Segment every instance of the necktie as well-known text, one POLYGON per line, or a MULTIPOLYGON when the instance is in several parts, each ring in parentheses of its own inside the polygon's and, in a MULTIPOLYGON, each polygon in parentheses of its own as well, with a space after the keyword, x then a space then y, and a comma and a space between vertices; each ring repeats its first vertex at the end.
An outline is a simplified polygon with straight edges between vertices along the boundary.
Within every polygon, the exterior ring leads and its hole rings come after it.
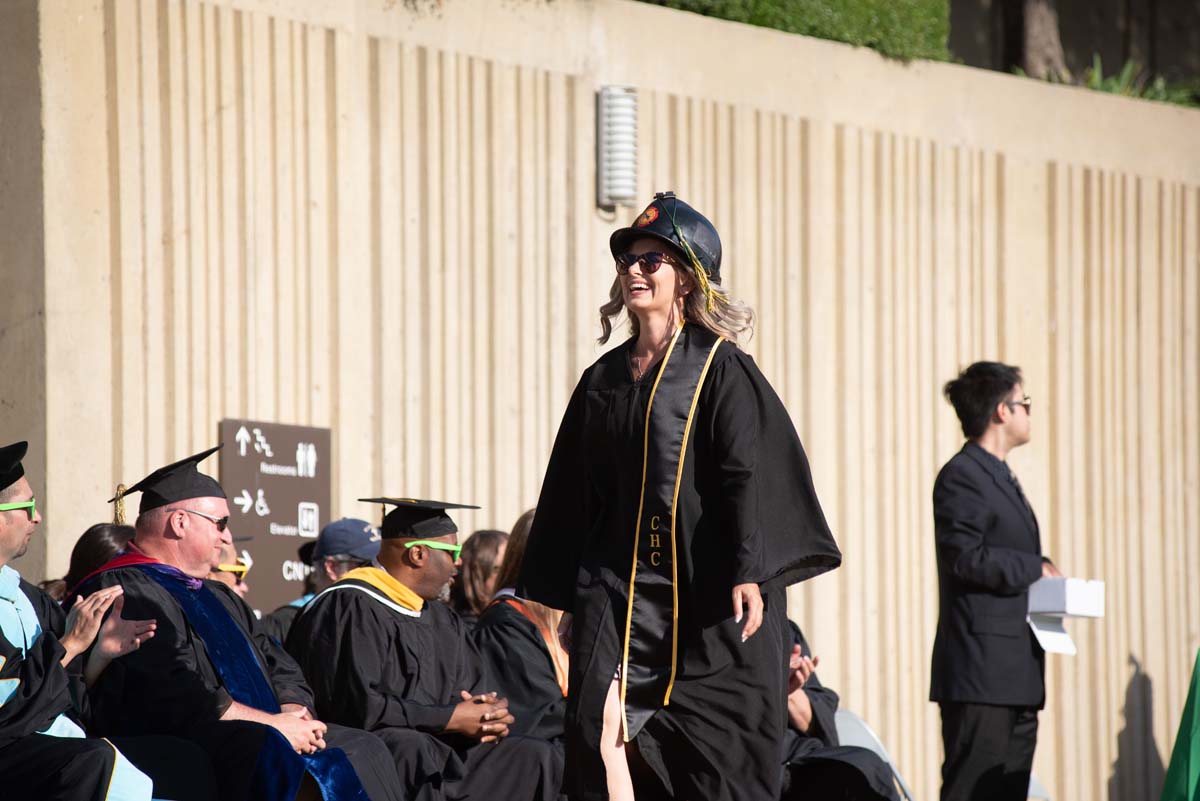
POLYGON ((1033 510, 1023 491, 1021 486, 1015 474, 1009 466, 1005 463, 1005 470, 1008 480, 1028 512, 1033 516, 1033 510))

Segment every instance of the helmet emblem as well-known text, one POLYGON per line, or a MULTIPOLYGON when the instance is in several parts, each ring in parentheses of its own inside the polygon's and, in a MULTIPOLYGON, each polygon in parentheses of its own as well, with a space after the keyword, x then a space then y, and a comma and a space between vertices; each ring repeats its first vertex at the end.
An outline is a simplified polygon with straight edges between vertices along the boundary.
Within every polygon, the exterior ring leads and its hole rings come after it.
POLYGON ((639 228, 648 226, 658 218, 659 214, 659 208, 655 205, 651 205, 645 209, 635 222, 633 226, 639 228))

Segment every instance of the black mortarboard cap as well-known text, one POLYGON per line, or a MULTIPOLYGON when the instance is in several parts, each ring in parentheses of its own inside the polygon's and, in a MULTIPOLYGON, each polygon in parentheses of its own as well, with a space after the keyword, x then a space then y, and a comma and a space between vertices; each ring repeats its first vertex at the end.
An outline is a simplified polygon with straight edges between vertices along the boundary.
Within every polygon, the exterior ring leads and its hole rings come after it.
POLYGON ((722 253, 720 238, 713 224, 702 214, 685 202, 677 198, 673 192, 656 193, 654 199, 638 217, 631 226, 614 231, 610 238, 610 249, 614 258, 628 251, 634 241, 640 238, 656 239, 669 245, 682 256, 685 264, 692 263, 688 253, 689 248, 711 282, 719 284, 722 253))
POLYGON ((199 472, 197 465, 222 447, 218 445, 156 470, 134 485, 120 491, 108 502, 112 503, 134 492, 142 492, 139 508, 139 514, 182 500, 204 497, 227 497, 221 486, 214 478, 199 472))
POLYGON ((380 532, 382 539, 407 538, 433 538, 457 532, 459 528, 445 511, 449 509, 477 509, 481 507, 433 500, 379 497, 375 498, 359 498, 363 502, 383 504, 385 511, 388 504, 397 507, 383 516, 380 532))
POLYGON ((25 440, 1 447, 0 448, 0 492, 8 488, 24 476, 22 461, 27 451, 28 444, 25 440))

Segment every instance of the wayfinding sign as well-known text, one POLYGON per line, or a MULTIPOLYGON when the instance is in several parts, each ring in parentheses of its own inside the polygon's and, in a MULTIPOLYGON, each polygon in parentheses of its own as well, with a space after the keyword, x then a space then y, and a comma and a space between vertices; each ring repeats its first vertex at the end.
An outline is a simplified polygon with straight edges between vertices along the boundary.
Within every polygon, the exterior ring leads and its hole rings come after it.
POLYGON ((249 587, 246 602, 264 614, 302 595, 304 580, 310 568, 297 557, 299 547, 315 538, 329 518, 331 499, 331 430, 249 420, 227 419, 220 422, 220 481, 229 499, 232 532, 238 554, 246 551, 254 563, 246 578, 249 587))

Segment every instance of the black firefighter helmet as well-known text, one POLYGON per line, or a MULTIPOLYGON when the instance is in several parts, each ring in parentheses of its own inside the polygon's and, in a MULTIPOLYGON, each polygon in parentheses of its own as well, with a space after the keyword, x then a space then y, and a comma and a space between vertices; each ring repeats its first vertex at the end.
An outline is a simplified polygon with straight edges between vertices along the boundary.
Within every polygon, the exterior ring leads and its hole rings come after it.
POLYGON ((633 242, 640 238, 656 239, 668 244, 683 262, 703 269, 707 280, 715 284, 721 284, 720 269, 722 254, 720 238, 713 224, 703 215, 685 202, 677 198, 674 192, 660 192, 630 226, 614 231, 610 238, 610 249, 614 259, 628 251, 633 242))

